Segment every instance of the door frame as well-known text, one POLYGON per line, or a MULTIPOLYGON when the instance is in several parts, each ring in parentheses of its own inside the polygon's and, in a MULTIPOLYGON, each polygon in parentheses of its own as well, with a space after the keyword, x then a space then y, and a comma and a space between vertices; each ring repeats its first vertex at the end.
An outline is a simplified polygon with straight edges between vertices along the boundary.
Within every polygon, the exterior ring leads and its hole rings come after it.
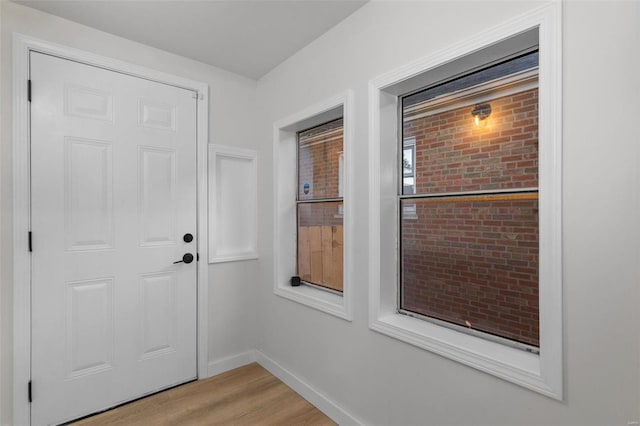
POLYGON ((202 260, 197 263, 197 371, 199 380, 208 376, 208 315, 207 172, 209 88, 206 83, 188 79, 77 49, 38 39, 18 33, 13 33, 13 205, 13 308, 13 368, 13 424, 29 425, 31 420, 28 383, 31 379, 31 254, 29 250, 28 234, 31 229, 30 183, 30 105, 28 99, 29 60, 31 52, 39 52, 125 74, 193 91, 197 94, 197 196, 197 221, 198 253, 202 260))

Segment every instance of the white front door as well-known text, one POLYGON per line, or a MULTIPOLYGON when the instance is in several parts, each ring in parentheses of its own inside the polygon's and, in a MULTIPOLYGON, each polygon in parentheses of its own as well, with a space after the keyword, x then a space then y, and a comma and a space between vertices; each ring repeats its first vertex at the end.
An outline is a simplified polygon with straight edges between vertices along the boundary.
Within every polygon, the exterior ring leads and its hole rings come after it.
POLYGON ((31 115, 32 277, 32 425, 61 423, 196 378, 196 262, 174 264, 187 253, 196 256, 196 101, 191 91, 43 54, 32 52, 30 58, 32 89, 31 115))

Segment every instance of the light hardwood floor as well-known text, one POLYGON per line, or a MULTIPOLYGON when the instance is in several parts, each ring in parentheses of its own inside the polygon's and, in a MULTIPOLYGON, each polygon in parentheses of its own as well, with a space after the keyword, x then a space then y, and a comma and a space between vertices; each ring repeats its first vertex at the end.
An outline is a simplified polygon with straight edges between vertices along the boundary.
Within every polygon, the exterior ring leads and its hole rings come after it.
POLYGON ((144 425, 270 425, 336 425, 329 418, 258 364, 254 363, 208 379, 194 382, 168 390, 103 413, 72 423, 76 426, 125 425, 129 426, 144 425))

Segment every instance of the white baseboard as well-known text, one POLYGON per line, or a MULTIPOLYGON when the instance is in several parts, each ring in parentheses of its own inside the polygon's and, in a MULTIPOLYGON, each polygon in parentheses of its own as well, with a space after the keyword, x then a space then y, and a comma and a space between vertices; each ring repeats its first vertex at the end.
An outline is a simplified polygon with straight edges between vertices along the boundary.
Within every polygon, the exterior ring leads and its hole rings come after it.
POLYGON ((309 402, 333 420, 340 425, 360 425, 364 424, 341 407, 307 383, 280 365, 257 349, 254 353, 255 361, 291 388, 309 402))
POLYGON ((236 368, 249 364, 256 361, 255 352, 253 349, 245 352, 241 353, 217 360, 211 361, 208 364, 208 378, 236 368))

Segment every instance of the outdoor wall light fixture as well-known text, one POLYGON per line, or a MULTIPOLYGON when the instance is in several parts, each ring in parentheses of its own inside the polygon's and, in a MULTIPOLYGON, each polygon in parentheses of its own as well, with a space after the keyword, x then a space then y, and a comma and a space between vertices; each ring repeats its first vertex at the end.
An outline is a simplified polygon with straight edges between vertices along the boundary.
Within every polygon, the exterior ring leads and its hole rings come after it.
POLYGON ((492 110, 490 104, 486 103, 487 104, 476 104, 471 112, 471 113, 474 118, 475 125, 478 126, 482 120, 484 120, 490 116, 492 110))

